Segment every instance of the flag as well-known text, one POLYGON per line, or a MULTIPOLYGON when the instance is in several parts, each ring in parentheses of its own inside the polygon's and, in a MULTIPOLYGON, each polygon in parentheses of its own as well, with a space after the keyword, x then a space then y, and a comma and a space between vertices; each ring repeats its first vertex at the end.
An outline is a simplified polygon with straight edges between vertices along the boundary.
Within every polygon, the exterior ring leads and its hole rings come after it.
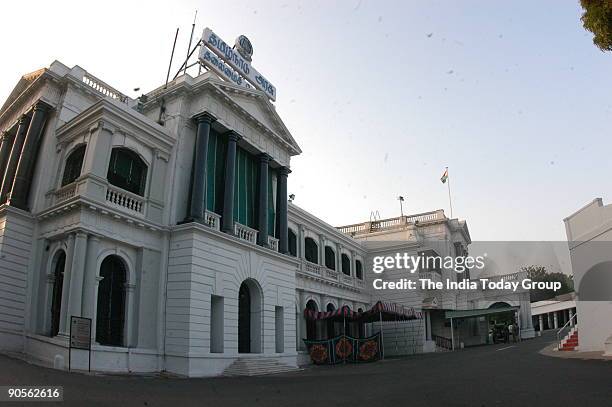
POLYGON ((441 178, 440 177, 440 181, 443 183, 447 183, 446 182, 448 178, 448 169, 447 167, 441 178))

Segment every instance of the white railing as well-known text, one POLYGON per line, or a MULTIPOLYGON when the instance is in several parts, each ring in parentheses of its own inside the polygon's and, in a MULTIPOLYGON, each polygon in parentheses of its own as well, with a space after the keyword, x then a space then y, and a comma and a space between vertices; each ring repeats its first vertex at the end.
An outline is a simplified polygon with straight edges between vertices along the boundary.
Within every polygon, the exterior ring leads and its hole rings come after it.
POLYGON ((115 206, 135 212, 139 214, 144 214, 144 198, 129 192, 108 185, 106 193, 106 201, 111 204, 115 206))
POLYGON ((248 242, 256 245, 257 239, 258 231, 254 229, 248 227, 237 222, 234 222, 234 235, 240 239, 248 242))
POLYGON ((220 230, 220 222, 221 216, 213 212, 206 210, 205 212, 204 219, 204 223, 208 226, 218 231, 220 230))
POLYGON ((103 95, 127 104, 129 99, 123 94, 92 75, 85 73, 82 79, 83 83, 84 83, 103 95))
POLYGON ((419 271, 418 276, 419 279, 424 279, 429 280, 433 282, 441 282, 442 278, 440 273, 432 271, 419 271))
POLYGON ((340 232, 351 235, 370 233, 385 230, 392 229, 419 222, 429 222, 438 221, 446 219, 443 210, 438 210, 429 212, 413 215, 366 222, 351 225, 343 226, 337 228, 340 232))
POLYGON ((278 251, 279 243, 279 239, 269 235, 268 238, 268 246, 271 250, 278 251))
POLYGON ((353 285, 353 278, 350 276, 346 275, 342 273, 342 283, 348 285, 353 285))
POLYGON ((75 196, 76 192, 76 188, 77 184, 73 182, 73 183, 67 185, 56 190, 54 194, 55 196, 55 203, 59 203, 69 199, 75 196))
POLYGON ((326 277, 335 281, 338 281, 338 277, 339 273, 337 271, 330 269, 326 268, 325 271, 325 277, 326 277))
POLYGON ((321 275, 321 266, 317 264, 311 263, 307 261, 303 261, 303 270, 308 273, 319 275, 321 275))
POLYGON ((570 332, 572 328, 577 327, 577 313, 574 313, 570 319, 558 330, 556 334, 557 338, 557 349, 560 350, 562 346, 562 340, 564 339, 565 331, 569 328, 570 332))
POLYGON ((437 211, 428 212, 420 214, 407 216, 407 222, 410 223, 421 222, 425 222, 441 220, 445 219, 445 216, 443 210, 435 210, 437 211))
POLYGON ((528 277, 527 272, 523 271, 519 271, 519 272, 503 275, 493 276, 484 276, 481 278, 486 278, 491 281, 495 282, 502 281, 513 281, 522 280, 528 277))

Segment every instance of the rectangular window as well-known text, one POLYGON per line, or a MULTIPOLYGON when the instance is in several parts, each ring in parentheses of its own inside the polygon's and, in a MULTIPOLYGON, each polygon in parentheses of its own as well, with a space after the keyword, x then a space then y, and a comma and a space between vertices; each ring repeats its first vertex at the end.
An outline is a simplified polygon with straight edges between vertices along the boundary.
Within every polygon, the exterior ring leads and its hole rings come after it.
POLYGON ((210 329, 210 353, 223 353, 224 349, 224 301, 223 297, 211 295, 210 329))
POLYGON ((280 306, 275 306, 275 331, 276 333, 275 337, 276 353, 284 353, 284 308, 280 306))

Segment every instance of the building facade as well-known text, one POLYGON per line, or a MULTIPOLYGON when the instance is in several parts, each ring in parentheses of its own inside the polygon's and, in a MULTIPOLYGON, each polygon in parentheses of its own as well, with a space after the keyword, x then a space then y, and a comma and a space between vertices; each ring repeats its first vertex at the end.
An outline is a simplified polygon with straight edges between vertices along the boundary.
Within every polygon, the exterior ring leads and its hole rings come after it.
MULTIPOLYGON (((446 325, 436 310, 469 308, 469 300, 451 292, 436 297, 427 292, 383 293, 371 289, 370 258, 380 252, 407 248, 462 255, 471 241, 465 222, 447 218, 439 211, 383 222, 335 228, 287 201, 287 187, 291 157, 302 152, 263 91, 232 85, 208 71, 194 78, 186 74, 140 98, 132 99, 77 66, 70 68, 56 61, 47 68, 23 76, 0 110, 0 180, 0 349, 22 353, 33 359, 63 369, 68 363, 71 316, 92 319, 91 369, 115 372, 150 372, 165 371, 188 376, 208 376, 240 371, 247 359, 251 367, 269 363, 290 368, 307 361, 302 338, 321 338, 339 333, 338 326, 308 323, 303 316, 304 309, 333 310, 346 305, 355 311, 368 309, 378 299, 428 311, 425 319, 406 326, 351 327, 353 335, 367 335, 383 328, 397 352, 410 341, 412 353, 436 350, 435 334, 445 335, 446 325), (374 242, 401 242, 379 246, 374 242)), ((87 368, 88 351, 73 349, 69 358, 72 369, 87 368)), ((457 279, 456 275, 443 276, 439 270, 421 270, 423 276, 457 279)))
POLYGON ((571 261, 576 298, 578 351, 592 351, 603 352, 608 356, 612 355, 612 259, 610 248, 612 243, 612 205, 604 205, 601 198, 597 198, 573 214, 564 219, 571 261))

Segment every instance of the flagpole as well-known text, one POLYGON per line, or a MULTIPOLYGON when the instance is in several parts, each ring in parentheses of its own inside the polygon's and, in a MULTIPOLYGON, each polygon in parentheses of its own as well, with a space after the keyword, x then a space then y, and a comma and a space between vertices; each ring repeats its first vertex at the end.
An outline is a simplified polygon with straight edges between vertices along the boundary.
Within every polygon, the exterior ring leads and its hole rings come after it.
POLYGON ((448 167, 446 167, 447 177, 447 182, 449 199, 450 213, 450 217, 452 220, 453 216, 453 211, 451 195, 450 179, 450 175, 448 172, 448 167))

